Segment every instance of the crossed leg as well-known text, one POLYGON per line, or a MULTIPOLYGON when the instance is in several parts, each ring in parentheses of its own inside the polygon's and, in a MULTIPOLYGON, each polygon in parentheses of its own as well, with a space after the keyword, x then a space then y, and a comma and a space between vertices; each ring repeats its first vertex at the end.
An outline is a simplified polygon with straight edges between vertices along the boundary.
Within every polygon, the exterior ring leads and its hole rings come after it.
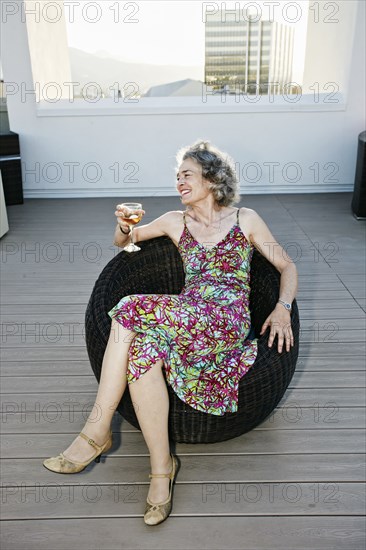
MULTIPOLYGON (((154 366, 139 379, 132 383, 129 387, 135 410, 142 432, 150 453, 151 472, 156 473, 169 473, 172 467, 170 457, 168 431, 168 419, 169 403, 166 385, 162 371, 162 361, 158 361, 154 366)), ((81 431, 101 445, 107 440, 113 415, 125 390, 127 384, 128 350, 135 333, 125 329, 113 318, 109 338, 103 359, 100 382, 95 402, 84 427, 81 431)), ((95 451, 82 437, 78 436, 64 452, 66 458, 76 461, 86 461, 94 455, 95 451)), ((168 497, 169 480, 165 478, 152 478, 148 496, 152 502, 161 502, 168 497)))

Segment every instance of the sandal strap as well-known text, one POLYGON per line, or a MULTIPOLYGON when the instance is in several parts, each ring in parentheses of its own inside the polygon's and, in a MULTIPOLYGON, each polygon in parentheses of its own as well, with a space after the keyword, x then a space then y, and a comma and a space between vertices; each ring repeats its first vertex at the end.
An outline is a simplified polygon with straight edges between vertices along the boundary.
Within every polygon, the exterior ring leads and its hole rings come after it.
POLYGON ((81 432, 79 435, 84 439, 93 447, 97 450, 100 451, 102 448, 102 446, 100 446, 92 439, 87 436, 83 433, 81 432))
POLYGON ((169 478, 171 477, 171 473, 169 474, 149 474, 149 478, 169 478))

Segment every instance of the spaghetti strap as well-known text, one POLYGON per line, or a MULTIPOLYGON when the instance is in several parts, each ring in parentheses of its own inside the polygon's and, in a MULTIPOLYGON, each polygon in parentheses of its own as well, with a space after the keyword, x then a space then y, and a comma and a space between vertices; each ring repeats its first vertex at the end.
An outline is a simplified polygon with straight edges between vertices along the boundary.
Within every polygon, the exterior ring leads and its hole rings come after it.
POLYGON ((185 217, 186 213, 184 210, 183 215, 183 221, 185 227, 186 225, 186 218, 185 217))
POLYGON ((237 211, 237 225, 239 225, 239 216, 240 208, 238 208, 237 211))

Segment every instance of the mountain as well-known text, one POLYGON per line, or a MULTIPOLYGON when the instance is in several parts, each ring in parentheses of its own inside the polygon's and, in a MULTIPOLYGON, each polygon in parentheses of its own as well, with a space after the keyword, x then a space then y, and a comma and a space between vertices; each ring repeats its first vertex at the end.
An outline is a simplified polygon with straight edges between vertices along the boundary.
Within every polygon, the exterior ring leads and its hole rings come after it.
POLYGON ((135 89, 138 88, 143 95, 150 87, 178 80, 189 79, 203 80, 204 76, 203 71, 203 67, 199 66, 157 65, 138 63, 131 63, 120 60, 114 57, 106 57, 109 52, 102 51, 92 54, 76 48, 69 48, 70 56, 72 78, 74 82, 80 82, 83 87, 86 83, 95 82, 99 84, 104 91, 118 82, 121 90, 125 87, 127 93, 132 93, 132 86, 128 87, 125 85, 129 82, 135 83, 135 89))

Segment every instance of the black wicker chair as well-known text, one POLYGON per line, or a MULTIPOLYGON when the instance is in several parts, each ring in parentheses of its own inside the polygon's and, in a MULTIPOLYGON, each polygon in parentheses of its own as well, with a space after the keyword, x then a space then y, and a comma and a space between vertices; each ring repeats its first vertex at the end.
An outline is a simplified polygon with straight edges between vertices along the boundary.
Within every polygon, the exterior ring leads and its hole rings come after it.
MULTIPOLYGON (((298 355, 299 331, 299 316, 296 301, 294 301, 291 318, 295 344, 289 352, 277 353, 277 339, 271 349, 267 347, 269 328, 261 338, 258 333, 264 321, 275 306, 279 293, 279 272, 255 249, 251 266, 251 289, 250 302, 252 325, 258 338, 258 354, 255 362, 239 382, 239 394, 238 411, 221 416, 204 413, 192 408, 177 397, 168 384, 168 390, 170 402, 169 431, 171 440, 180 443, 211 443, 231 439, 249 431, 262 422, 274 409, 281 399, 293 376, 298 355)), ((138 253, 130 254, 122 251, 106 265, 95 284, 86 312, 85 324, 87 349, 93 372, 99 382, 101 372, 102 360, 110 332, 111 320, 107 313, 123 296, 134 294, 178 294, 183 287, 184 275, 181 258, 175 246, 169 238, 161 237, 139 243, 142 250, 138 253)), ((117 409, 123 417, 135 427, 139 426, 127 388, 117 409)))

